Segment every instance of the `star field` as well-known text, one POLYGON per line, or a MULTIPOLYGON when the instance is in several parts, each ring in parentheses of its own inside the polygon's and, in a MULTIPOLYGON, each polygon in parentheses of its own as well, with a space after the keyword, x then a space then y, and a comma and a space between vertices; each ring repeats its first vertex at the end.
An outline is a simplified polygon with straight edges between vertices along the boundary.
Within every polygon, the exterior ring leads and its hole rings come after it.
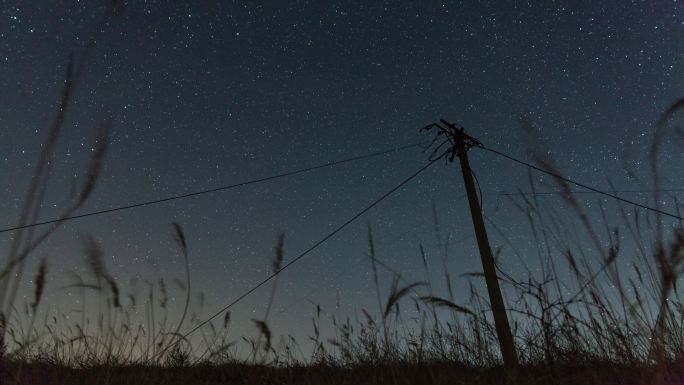
MULTIPOLYGON (((143 1, 125 2, 122 13, 104 26, 77 87, 55 158, 41 220, 58 216, 78 182, 93 147, 94 129, 105 119, 112 123, 111 143, 103 174, 84 212, 212 188, 428 139, 418 129, 441 118, 457 122, 488 146, 527 160, 529 147, 541 148, 570 177, 604 189, 650 189, 648 154, 657 118, 684 90, 684 4, 680 1, 649 1, 439 2, 345 2, 309 1, 209 2, 143 1), (518 121, 524 114, 538 130, 526 131, 518 121)), ((194 293, 204 293, 204 311, 193 301, 198 317, 221 307, 269 273, 278 232, 285 232, 285 259, 294 257, 424 164, 428 155, 414 150, 228 191, 68 222, 36 254, 48 257, 53 306, 68 314, 75 298, 63 287, 70 271, 82 271, 80 236, 92 233, 102 244, 110 271, 125 285, 132 276, 150 282, 183 277, 183 261, 173 241, 170 222, 179 222, 187 233, 194 293)), ((307 334, 314 303, 320 303, 326 314, 344 317, 362 308, 375 309, 371 266, 367 259, 367 225, 372 225, 379 257, 410 280, 424 280, 418 245, 422 242, 430 252, 431 274, 441 282, 442 250, 436 236, 432 206, 438 208, 441 238, 451 238, 447 262, 459 290, 468 286, 458 275, 481 269, 460 174, 454 166, 440 163, 281 276, 276 304, 276 333, 307 334)), ((1 0, 0 5, 0 197, 0 228, 14 226, 28 181, 56 107, 69 52, 80 55, 101 18, 107 2, 1 0)), ((534 266, 537 246, 524 229, 526 219, 509 200, 494 193, 529 189, 527 169, 473 149, 470 160, 483 190, 483 209, 506 237, 490 228, 493 248, 502 247, 503 266, 512 274, 522 272, 508 241, 534 266)), ((665 167, 662 188, 681 188, 684 181, 682 143, 667 139, 661 159, 665 167)), ((262 314, 268 292, 264 289, 234 308, 235 319, 245 321, 241 331, 251 330, 247 321, 262 314)), ((563 215, 573 214, 559 197, 541 197, 563 215)), ((555 189, 549 179, 534 175, 541 191, 555 189)), ((579 200, 590 207, 609 202, 585 195, 579 200)), ((1 244, 8 244, 12 234, 0 234, 1 244)), ((629 196, 648 203, 650 194, 629 196)), ((390 274, 383 274, 383 288, 392 280, 390 274)))

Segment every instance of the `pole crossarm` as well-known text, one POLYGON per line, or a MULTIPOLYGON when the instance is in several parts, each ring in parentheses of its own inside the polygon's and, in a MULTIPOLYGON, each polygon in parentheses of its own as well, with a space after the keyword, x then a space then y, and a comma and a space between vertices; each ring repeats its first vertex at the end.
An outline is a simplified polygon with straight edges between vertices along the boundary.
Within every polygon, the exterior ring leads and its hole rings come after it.
POLYGON ((475 138, 465 133, 465 129, 443 119, 438 123, 433 123, 421 129, 421 131, 430 131, 435 128, 438 132, 426 149, 433 147, 436 143, 440 143, 434 149, 430 155, 430 160, 439 159, 443 157, 449 162, 453 162, 456 156, 460 156, 466 153, 470 148, 475 147, 484 148, 483 144, 475 138), (446 144, 451 144, 446 150, 443 149, 446 144))

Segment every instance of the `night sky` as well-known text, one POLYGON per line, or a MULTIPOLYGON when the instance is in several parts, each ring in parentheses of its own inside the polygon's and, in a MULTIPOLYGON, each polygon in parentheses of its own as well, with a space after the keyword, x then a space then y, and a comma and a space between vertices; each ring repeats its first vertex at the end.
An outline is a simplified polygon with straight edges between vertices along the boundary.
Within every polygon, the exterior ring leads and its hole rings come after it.
MULTIPOLYGON (((89 158, 97 124, 108 119, 112 122, 111 144, 101 180, 81 213, 215 187, 426 140, 419 128, 443 118, 459 123, 488 146, 525 160, 533 143, 556 161, 565 175, 604 189, 651 189, 647 153, 658 117, 684 90, 684 4, 680 1, 433 2, 220 1, 131 1, 104 29, 81 78, 57 150, 41 219, 51 219, 62 211, 89 158), (539 129, 531 136, 519 124, 520 115, 528 116, 539 129), (625 169, 633 170, 641 179, 630 178, 625 169)), ((90 233, 101 242, 109 269, 128 291, 131 276, 152 281, 184 277, 183 260, 172 238, 172 221, 183 225, 189 245, 193 293, 205 293, 203 316, 213 312, 269 274, 278 233, 285 232, 285 261, 294 257, 425 164, 428 154, 415 149, 228 191, 68 222, 33 256, 30 266, 41 256, 48 257, 49 310, 69 314, 79 305, 67 286, 70 271, 84 272, 80 237, 90 233)), ((449 266, 459 302, 466 301, 464 273, 481 270, 460 173, 455 164, 439 163, 280 276, 271 323, 275 333, 311 334, 312 303, 320 303, 326 315, 353 316, 362 308, 377 311, 366 237, 369 223, 373 228, 378 256, 410 281, 425 280, 418 243, 426 245, 434 284, 443 289, 443 275, 432 207, 437 207, 441 239, 450 238, 449 266)), ((14 226, 28 182, 56 107, 69 52, 79 55, 106 8, 106 1, 0 1, 0 228, 14 226)), ((482 187, 484 212, 534 266, 537 247, 526 232, 526 218, 499 192, 529 191, 527 169, 475 148, 469 159, 482 187)), ((662 154, 665 175, 660 188, 684 188, 684 144, 668 140, 662 154)), ((232 309, 238 335, 255 331, 249 319, 262 317, 269 290, 260 290, 232 309)), ((501 265, 513 275, 523 271, 500 234, 490 230, 493 248, 502 247, 501 265)), ((540 197, 568 217, 572 214, 557 196, 540 197)), ((554 191, 553 183, 533 173, 541 191, 554 191)), ((650 194, 630 194, 630 199, 652 204, 650 194)), ((12 233, 0 234, 3 252, 8 248, 12 233)), ((169 285, 177 307, 182 301, 180 290, 169 285)), ((586 195, 579 200, 590 207, 600 198, 586 195)), ((383 291, 388 290, 391 274, 382 272, 383 291)), ((25 282, 29 301, 33 266, 25 282)))

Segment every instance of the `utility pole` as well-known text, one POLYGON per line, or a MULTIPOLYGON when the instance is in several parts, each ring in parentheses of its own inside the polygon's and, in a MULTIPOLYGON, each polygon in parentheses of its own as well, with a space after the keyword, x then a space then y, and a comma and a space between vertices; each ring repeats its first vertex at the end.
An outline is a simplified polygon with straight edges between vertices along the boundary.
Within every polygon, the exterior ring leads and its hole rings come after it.
POLYGON ((443 136, 444 140, 433 152, 430 158, 439 157, 445 157, 449 162, 453 162, 456 156, 460 159, 460 165, 468 198, 472 218, 483 268, 485 279, 499 343, 505 367, 510 371, 515 371, 518 364, 517 355, 499 284, 494 260, 483 219, 480 204, 476 192, 474 181, 467 154, 468 150, 473 147, 482 147, 481 142, 465 133, 463 128, 459 128, 444 120, 440 120, 441 124, 436 123, 425 127, 425 131, 438 127, 439 131, 433 141, 434 145, 443 136), (443 149, 444 143, 452 146, 441 153, 438 152, 443 149))

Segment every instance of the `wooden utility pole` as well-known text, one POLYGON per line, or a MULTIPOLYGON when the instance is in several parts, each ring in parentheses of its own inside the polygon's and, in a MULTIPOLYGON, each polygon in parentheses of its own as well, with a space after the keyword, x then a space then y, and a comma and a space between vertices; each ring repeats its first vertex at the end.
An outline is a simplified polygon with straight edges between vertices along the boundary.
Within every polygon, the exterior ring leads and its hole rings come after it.
MULTIPOLYGON (((452 146, 438 156, 445 156, 452 163, 456 155, 460 160, 460 164, 465 186, 483 268, 484 275, 491 305, 498 339, 505 367, 511 371, 515 371, 518 363, 516 350, 497 276, 494 258, 490 247, 486 230, 467 154, 468 150, 473 147, 481 147, 482 143, 465 133, 463 128, 457 128, 454 124, 441 120, 442 125, 436 124, 426 127, 429 131, 433 126, 440 129, 441 135, 445 135, 452 146)), ((439 146, 437 150, 443 147, 439 146)))

